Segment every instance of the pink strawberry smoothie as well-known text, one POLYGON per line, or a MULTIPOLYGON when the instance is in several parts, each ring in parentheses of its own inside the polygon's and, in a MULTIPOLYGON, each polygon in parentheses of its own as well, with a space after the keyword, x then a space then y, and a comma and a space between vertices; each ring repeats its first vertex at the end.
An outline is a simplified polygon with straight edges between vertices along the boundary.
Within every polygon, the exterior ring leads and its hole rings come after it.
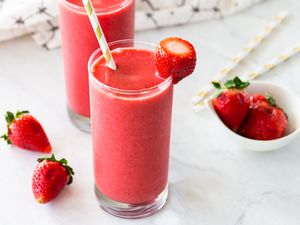
POLYGON ((95 182, 96 188, 107 197, 113 200, 124 203, 142 203, 155 199, 167 186, 170 139, 173 90, 172 78, 159 78, 154 61, 154 53, 150 50, 131 48, 120 48, 114 50, 112 54, 117 66, 117 70, 113 71, 105 66, 103 57, 98 58, 92 66, 90 80, 91 108, 91 116, 95 182))
MULTIPOLYGON (((87 66, 88 60, 91 55, 99 46, 81 0, 59 0, 60 23, 65 76, 67 96, 68 106, 74 112, 82 116, 89 117, 90 113, 88 75, 87 66)), ((95 9, 108 42, 110 42, 122 39, 132 39, 134 36, 134 12, 135 0, 92 0, 95 9)))

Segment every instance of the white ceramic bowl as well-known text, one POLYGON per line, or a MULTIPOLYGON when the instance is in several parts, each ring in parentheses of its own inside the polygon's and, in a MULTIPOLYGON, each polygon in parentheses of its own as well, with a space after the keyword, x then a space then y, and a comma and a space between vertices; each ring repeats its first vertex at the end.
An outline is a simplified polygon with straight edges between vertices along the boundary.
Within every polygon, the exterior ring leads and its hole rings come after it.
POLYGON ((246 89, 247 93, 252 94, 262 94, 271 93, 279 106, 283 108, 288 116, 288 121, 287 134, 283 137, 278 139, 272 140, 266 140, 266 141, 250 139, 242 136, 234 132, 227 127, 221 120, 217 114, 212 104, 212 97, 206 101, 206 105, 219 124, 223 131, 236 143, 242 148, 244 149, 256 151, 269 151, 281 148, 288 144, 292 141, 299 135, 300 131, 300 101, 298 96, 288 90, 287 88, 273 84, 268 82, 256 81, 252 81, 250 86, 246 89))

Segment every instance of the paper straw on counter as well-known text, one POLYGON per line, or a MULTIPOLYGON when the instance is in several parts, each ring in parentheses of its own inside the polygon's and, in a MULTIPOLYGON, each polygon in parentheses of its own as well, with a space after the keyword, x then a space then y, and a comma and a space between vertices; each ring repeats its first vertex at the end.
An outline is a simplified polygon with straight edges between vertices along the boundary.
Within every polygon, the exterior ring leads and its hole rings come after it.
MULTIPOLYGON (((281 64, 292 58, 300 53, 300 42, 299 44, 288 50, 282 54, 270 60, 266 63, 261 66, 260 66, 254 71, 250 73, 245 76, 242 76, 241 80, 253 80, 260 77, 281 64)), ((192 109, 196 112, 202 111, 201 110, 205 107, 204 102, 200 104, 194 105, 192 109)))
POLYGON ((98 41, 104 57, 106 62, 106 65, 113 70, 116 70, 116 65, 114 60, 112 56, 108 45, 104 34, 100 25, 99 21, 92 4, 90 0, 82 0, 83 3, 89 18, 91 24, 95 33, 96 37, 98 41))
MULTIPOLYGON (((240 63, 242 61, 246 58, 268 37, 273 33, 273 31, 281 25, 288 15, 288 13, 286 12, 281 12, 271 21, 267 24, 263 30, 259 34, 255 36, 255 38, 244 47, 236 56, 232 58, 231 62, 224 67, 212 80, 219 81, 221 81, 230 74, 231 71, 237 67, 240 63)), ((204 100, 211 95, 214 89, 214 88, 211 84, 207 84, 193 97, 192 102, 194 105, 201 104, 199 105, 204 105, 204 100)))
POLYGON ((246 80, 252 80, 257 78, 263 75, 279 65, 283 63, 291 58, 296 55, 300 53, 300 44, 290 49, 284 53, 277 57, 272 59, 263 65, 258 68, 253 72, 249 73, 248 75, 243 78, 246 80))

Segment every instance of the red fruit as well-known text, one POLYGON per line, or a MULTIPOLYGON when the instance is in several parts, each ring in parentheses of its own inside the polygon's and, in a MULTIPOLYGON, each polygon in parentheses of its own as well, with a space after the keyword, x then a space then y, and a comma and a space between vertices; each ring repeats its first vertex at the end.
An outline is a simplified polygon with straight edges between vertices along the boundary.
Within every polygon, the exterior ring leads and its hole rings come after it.
POLYGON ((23 149, 48 153, 52 151, 52 148, 46 135, 44 130, 39 122, 32 116, 28 114, 28 111, 24 111, 20 112, 18 111, 15 116, 13 113, 9 112, 6 113, 7 129, 7 133, 0 137, 4 138, 8 144, 12 144, 23 149))
POLYGON ((176 84, 181 80, 186 77, 192 74, 195 68, 196 64, 196 52, 192 44, 187 41, 177 37, 170 37, 161 41, 155 52, 155 60, 157 69, 161 77, 168 78, 171 74, 173 78, 173 83, 176 84))
POLYGON ((249 85, 249 82, 243 82, 237 77, 232 80, 228 80, 225 84, 225 89, 221 87, 221 84, 217 82, 213 82, 213 85, 220 90, 217 97, 212 100, 213 105, 217 113, 224 124, 234 131, 238 131, 248 112, 250 104, 249 96, 242 90, 249 85))
POLYGON ((253 107, 258 104, 262 103, 263 102, 268 103, 268 99, 263 95, 257 94, 250 96, 250 106, 253 107))
POLYGON ((274 99, 269 94, 267 97, 260 95, 255 95, 250 98, 251 99, 251 103, 249 112, 239 132, 242 135, 249 138, 259 140, 271 140, 283 137, 286 131, 287 125, 287 117, 285 113, 281 108, 277 107, 274 99))
POLYGON ((38 161, 39 162, 36 168, 33 173, 32 182, 32 188, 34 196, 37 202, 42 203, 46 203, 52 200, 57 197, 57 196, 64 187, 72 183, 74 173, 71 167, 67 165, 67 160, 63 159, 59 160, 60 161, 56 160, 54 154, 50 158, 44 157, 46 158, 39 158, 38 161))

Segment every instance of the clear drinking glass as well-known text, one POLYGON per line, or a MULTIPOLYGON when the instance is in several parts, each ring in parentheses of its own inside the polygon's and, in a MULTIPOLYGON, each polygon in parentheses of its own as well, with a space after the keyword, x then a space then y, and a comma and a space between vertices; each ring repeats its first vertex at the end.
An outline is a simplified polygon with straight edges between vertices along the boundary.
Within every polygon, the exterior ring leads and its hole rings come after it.
MULTIPOLYGON (((91 123, 93 150, 95 189, 97 199, 101 207, 109 213, 119 217, 130 218, 138 218, 153 214, 165 204, 168 193, 168 173, 171 123, 173 92, 173 85, 171 76, 166 79, 162 79, 160 83, 150 87, 136 90, 112 87, 95 77, 95 65, 103 53, 98 48, 91 57, 88 65, 89 71, 91 114, 91 123)), ((111 43, 109 47, 117 51, 127 48, 145 50, 153 52, 156 46, 152 44, 130 40, 122 40, 111 43)), ((149 65, 133 60, 133 66, 142 70, 149 65)), ((129 74, 123 73, 122 86, 129 82, 135 82, 131 79, 126 80, 129 74)), ((130 56, 123 55, 131 62, 130 56)), ((101 73, 105 70, 97 72, 97 76, 101 73)), ((152 76, 157 76, 157 70, 152 76)))
MULTIPOLYGON (((80 129, 87 132, 90 132, 90 114, 89 91, 87 64, 90 56, 99 46, 85 9, 82 4, 81 0, 59 0, 59 15, 61 35, 64 66, 65 79, 67 98, 68 111, 71 121, 80 129)), ((112 42, 118 40, 132 38, 134 37, 134 18, 135 0, 92 0, 96 13, 99 19, 104 33, 108 42, 112 42)))

